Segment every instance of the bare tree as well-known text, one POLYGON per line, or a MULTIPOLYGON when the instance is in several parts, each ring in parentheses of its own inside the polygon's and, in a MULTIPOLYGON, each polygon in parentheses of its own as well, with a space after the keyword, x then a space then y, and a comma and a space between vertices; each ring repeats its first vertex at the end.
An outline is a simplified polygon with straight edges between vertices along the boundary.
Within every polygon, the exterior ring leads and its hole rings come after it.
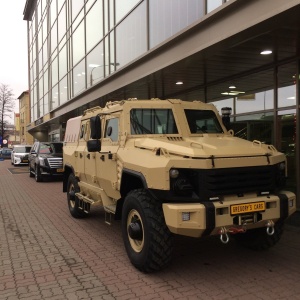
POLYGON ((4 84, 0 84, 0 137, 2 137, 1 141, 1 145, 3 148, 3 139, 5 136, 5 129, 7 122, 7 118, 11 118, 11 114, 14 110, 14 106, 15 104, 13 101, 13 93, 9 86, 4 84))

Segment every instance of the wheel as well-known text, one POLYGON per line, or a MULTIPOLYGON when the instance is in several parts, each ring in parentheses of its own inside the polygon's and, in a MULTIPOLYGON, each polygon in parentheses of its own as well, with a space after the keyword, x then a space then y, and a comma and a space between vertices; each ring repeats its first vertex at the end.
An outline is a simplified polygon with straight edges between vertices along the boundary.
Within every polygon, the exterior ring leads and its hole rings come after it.
POLYGON ((146 273, 160 270, 169 264, 171 260, 173 245, 173 240, 172 235, 165 223, 161 203, 154 199, 146 190, 141 189, 139 190, 133 190, 126 196, 122 212, 122 232, 124 243, 129 259, 134 266, 141 271, 146 273))
POLYGON ((29 164, 29 175, 30 177, 34 177, 34 173, 33 175, 32 170, 29 164))
POLYGON ((79 184, 78 186, 78 181, 75 177, 73 173, 71 174, 70 174, 68 178, 67 191, 67 198, 69 210, 71 214, 74 218, 83 218, 88 216, 87 210, 88 212, 90 209, 90 204, 86 203, 85 202, 86 210, 85 212, 83 209, 79 208, 79 201, 78 197, 75 196, 75 193, 80 191, 79 184))
POLYGON ((245 247, 250 249, 259 251, 260 250, 265 250, 275 245, 280 239, 282 235, 283 231, 283 227, 284 223, 283 220, 280 220, 276 222, 274 226, 274 230, 275 230, 273 235, 268 235, 264 226, 264 228, 260 228, 254 229, 235 235, 235 238, 238 243, 245 247))
POLYGON ((35 181, 37 182, 41 182, 42 180, 42 176, 40 172, 40 167, 39 169, 38 165, 35 165, 35 181))

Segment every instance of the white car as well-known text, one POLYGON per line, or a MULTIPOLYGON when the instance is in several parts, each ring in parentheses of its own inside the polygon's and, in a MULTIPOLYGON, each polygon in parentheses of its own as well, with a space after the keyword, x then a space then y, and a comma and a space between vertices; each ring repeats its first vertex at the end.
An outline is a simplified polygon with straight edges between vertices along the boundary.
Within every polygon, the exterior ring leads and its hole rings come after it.
POLYGON ((13 148, 13 150, 11 154, 11 164, 14 165, 27 164, 28 166, 28 154, 30 151, 32 146, 30 145, 14 145, 13 148))

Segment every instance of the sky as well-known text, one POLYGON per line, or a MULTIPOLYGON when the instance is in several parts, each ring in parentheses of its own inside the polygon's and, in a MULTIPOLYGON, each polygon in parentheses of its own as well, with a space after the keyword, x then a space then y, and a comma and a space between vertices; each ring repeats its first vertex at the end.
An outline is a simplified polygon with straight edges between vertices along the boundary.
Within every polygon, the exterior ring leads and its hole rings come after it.
MULTIPOLYGON (((19 112, 18 98, 24 91, 28 90, 28 63, 27 40, 27 22, 23 18, 23 13, 26 1, 27 0, 0 0, 0 39, 1 43, 0 50, 0 83, 3 84, 8 85, 13 94, 13 99, 16 99, 15 104, 15 112, 19 112)), ((14 124, 14 114, 12 114, 10 118, 6 120, 11 124, 14 124)))

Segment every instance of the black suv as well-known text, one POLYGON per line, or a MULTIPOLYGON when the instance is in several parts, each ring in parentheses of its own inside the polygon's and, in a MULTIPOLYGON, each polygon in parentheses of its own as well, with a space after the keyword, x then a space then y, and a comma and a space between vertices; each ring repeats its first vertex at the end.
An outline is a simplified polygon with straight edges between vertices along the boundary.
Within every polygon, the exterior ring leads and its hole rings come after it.
POLYGON ((35 142, 32 147, 28 156, 29 162, 29 171, 30 177, 35 177, 36 182, 41 182, 45 176, 63 176, 63 165, 62 161, 63 153, 62 154, 63 142, 35 142))

